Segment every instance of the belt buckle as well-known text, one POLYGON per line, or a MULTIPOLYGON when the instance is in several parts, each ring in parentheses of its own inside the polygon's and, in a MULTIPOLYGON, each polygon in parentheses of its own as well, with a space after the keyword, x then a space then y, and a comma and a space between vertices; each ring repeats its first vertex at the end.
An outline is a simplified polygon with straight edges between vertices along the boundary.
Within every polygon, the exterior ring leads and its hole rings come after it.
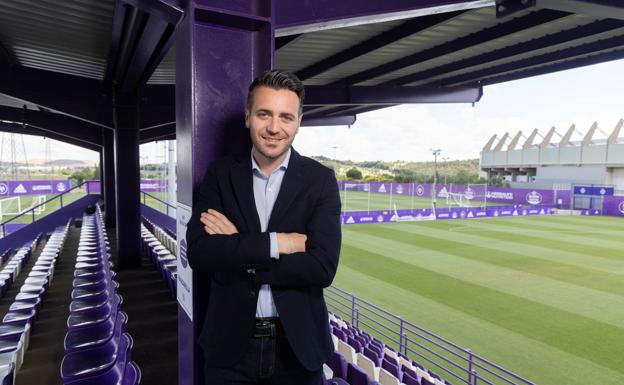
POLYGON ((269 337, 274 338, 276 335, 276 327, 275 323, 271 321, 264 320, 259 323, 257 323, 255 327, 254 336, 259 338, 262 337, 269 337))

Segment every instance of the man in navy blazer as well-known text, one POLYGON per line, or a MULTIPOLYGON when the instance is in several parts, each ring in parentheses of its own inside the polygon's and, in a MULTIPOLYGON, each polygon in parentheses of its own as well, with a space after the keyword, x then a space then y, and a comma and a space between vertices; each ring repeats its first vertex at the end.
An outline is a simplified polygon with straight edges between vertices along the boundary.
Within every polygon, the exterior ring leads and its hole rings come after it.
POLYGON ((302 115, 303 85, 295 75, 285 71, 274 70, 265 72, 250 85, 244 120, 250 131, 252 147, 249 152, 215 161, 209 166, 196 197, 187 231, 189 263, 194 270, 211 273, 208 307, 199 343, 204 352, 206 385, 226 384, 319 385, 323 366, 333 349, 323 289, 331 284, 337 269, 341 242, 340 201, 336 179, 333 171, 313 160, 299 155, 291 146, 300 126, 302 115))

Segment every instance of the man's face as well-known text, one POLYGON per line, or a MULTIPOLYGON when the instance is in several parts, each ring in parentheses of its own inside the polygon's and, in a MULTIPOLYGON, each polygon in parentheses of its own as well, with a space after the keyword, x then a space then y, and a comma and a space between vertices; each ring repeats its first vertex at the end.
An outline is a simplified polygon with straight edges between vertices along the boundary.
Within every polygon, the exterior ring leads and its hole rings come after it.
POLYGON ((301 120, 299 112, 300 101, 296 93, 285 89, 277 90, 262 86, 255 89, 251 110, 246 109, 245 114, 246 125, 250 130, 251 139, 255 150, 267 160, 274 160, 285 154, 290 147, 297 133, 301 120))

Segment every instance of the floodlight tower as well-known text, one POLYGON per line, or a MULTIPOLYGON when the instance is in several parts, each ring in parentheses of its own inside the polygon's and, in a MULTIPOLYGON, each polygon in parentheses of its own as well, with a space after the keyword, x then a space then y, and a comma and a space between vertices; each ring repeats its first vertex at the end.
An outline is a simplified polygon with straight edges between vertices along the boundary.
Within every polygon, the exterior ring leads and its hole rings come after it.
POLYGON ((441 151, 440 149, 429 149, 431 150, 434 157, 434 176, 432 192, 432 201, 433 207, 435 210, 436 206, 437 182, 437 157, 440 155, 441 151))
POLYGON ((444 162, 445 175, 444 176, 444 184, 446 187, 447 183, 447 175, 449 170, 448 169, 448 160, 451 158, 447 157, 443 157, 442 159, 444 162))
POLYGON ((337 177, 337 150, 338 146, 335 145, 330 147, 334 149, 334 172, 337 177))
POLYGON ((6 133, 2 133, 0 148, 0 179, 11 180, 17 180, 19 176, 19 168, 18 159, 23 159, 25 166, 27 177, 26 179, 31 180, 29 165, 23 136, 22 134, 6 133), (4 161, 5 153, 9 157, 8 161, 4 161))

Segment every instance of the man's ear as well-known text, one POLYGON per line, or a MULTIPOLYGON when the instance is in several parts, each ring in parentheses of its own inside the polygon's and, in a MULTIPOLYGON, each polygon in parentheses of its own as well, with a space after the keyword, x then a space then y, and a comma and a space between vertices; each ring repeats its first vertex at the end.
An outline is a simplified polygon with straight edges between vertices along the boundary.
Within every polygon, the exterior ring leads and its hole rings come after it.
POLYGON ((250 116, 250 112, 246 107, 244 115, 245 117, 245 126, 248 128, 250 128, 249 121, 250 116))

